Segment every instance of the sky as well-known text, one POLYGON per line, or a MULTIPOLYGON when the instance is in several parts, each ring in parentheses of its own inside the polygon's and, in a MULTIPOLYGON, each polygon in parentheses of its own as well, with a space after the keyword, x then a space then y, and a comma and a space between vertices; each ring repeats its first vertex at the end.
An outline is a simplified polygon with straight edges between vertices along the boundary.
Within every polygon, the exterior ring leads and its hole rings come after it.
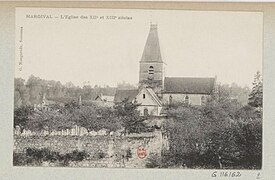
POLYGON ((261 12, 205 11, 159 10, 142 10, 74 9, 55 9, 21 8, 16 10, 16 69, 15 76, 26 79, 32 74, 43 79, 60 81, 64 83, 71 81, 76 85, 82 86, 84 82, 90 81, 90 85, 105 85, 114 86, 123 81, 133 84, 138 84, 139 63, 150 27, 151 22, 157 24, 162 56, 166 64, 166 77, 212 77, 217 76, 217 80, 222 83, 236 83, 241 86, 247 86, 251 87, 256 70, 262 71, 263 41, 263 17, 261 12), (61 19, 61 15, 86 16, 98 16, 97 19, 61 19), (26 15, 35 15, 52 15, 53 19, 31 18, 26 18, 26 15), (106 16, 131 17, 131 19, 106 19, 106 16), (22 56, 22 71, 19 71, 20 52, 22 56), (23 27, 22 33, 23 41, 19 43, 20 37, 20 27, 23 27), (98 18, 104 15, 104 19, 98 18), (18 49, 22 44, 22 50, 18 49))

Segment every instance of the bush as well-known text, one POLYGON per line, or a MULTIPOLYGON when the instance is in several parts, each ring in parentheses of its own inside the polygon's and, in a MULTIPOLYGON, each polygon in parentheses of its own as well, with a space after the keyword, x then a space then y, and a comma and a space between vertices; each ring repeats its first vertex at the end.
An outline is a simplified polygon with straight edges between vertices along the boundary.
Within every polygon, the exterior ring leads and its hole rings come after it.
POLYGON ((92 156, 94 160, 97 160, 105 158, 107 155, 107 153, 105 153, 100 150, 98 151, 94 154, 92 155, 94 156, 92 156))
POLYGON ((145 166, 147 168, 158 168, 162 167, 162 161, 161 157, 156 154, 153 154, 149 156, 147 160, 147 162, 145 166))
MULTIPOLYGON (((167 158, 163 158, 162 167, 165 163, 169 166, 186 166, 189 168, 231 168, 260 169, 262 161, 262 117, 260 113, 250 106, 246 106, 236 109, 234 103, 231 108, 229 104, 225 107, 217 103, 209 103, 204 106, 199 107, 185 106, 171 107, 168 111, 169 120, 166 125, 167 132, 169 143, 169 152, 167 158)), ((157 160, 151 162, 148 166, 155 167, 157 160)))
POLYGON ((27 148, 25 153, 14 153, 13 156, 13 163, 15 166, 30 165, 41 165, 42 161, 53 162, 57 162, 61 164, 59 165, 66 166, 71 161, 81 161, 88 157, 88 155, 85 151, 81 151, 75 150, 73 152, 64 154, 60 154, 59 152, 52 151, 46 148, 41 149, 33 148, 27 148))

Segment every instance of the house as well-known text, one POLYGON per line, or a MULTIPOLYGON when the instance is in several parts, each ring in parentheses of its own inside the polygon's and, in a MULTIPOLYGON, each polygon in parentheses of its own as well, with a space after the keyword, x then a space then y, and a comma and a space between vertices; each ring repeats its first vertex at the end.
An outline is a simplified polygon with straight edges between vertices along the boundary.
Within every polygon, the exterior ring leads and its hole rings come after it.
POLYGON ((160 114, 162 107, 162 103, 152 89, 150 88, 143 87, 142 89, 128 90, 117 90, 117 92, 115 96, 115 103, 119 103, 126 100, 129 102, 140 104, 138 106, 138 110, 140 111, 140 115, 143 116, 151 115, 152 116, 160 116, 160 114))
POLYGON ((37 104, 34 104, 34 110, 42 110, 47 111, 61 107, 63 107, 67 104, 72 102, 76 102, 78 105, 82 105, 82 100, 80 95, 78 98, 70 97, 46 97, 46 94, 43 94, 43 97, 41 103, 37 104))
POLYGON ((134 102, 136 99, 137 94, 138 96, 139 91, 138 89, 124 90, 119 90, 119 88, 116 92, 114 99, 114 103, 119 103, 125 100, 127 100, 129 102, 134 102))
POLYGON ((148 116, 146 115, 155 116, 161 116, 162 104, 161 100, 160 100, 152 89, 147 87, 142 87, 144 88, 140 89, 135 99, 138 104, 139 104, 138 109, 140 111, 140 115, 143 116, 148 116))
POLYGON ((112 107, 114 104, 114 100, 115 96, 110 96, 101 94, 97 96, 96 97, 93 102, 97 105, 109 107, 112 107))

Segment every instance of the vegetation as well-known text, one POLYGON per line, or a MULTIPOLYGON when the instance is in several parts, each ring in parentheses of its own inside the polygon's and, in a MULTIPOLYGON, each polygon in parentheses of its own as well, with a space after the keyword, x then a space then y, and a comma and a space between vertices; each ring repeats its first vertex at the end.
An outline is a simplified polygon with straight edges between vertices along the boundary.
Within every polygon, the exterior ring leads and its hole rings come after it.
MULTIPOLYGON (((95 99, 97 95, 101 94, 108 95, 114 95, 117 88, 107 86, 101 87, 96 84, 93 88, 89 85, 85 84, 82 88, 78 86, 75 86, 71 81, 63 85, 58 81, 48 80, 44 80, 37 77, 31 75, 27 81, 21 78, 15 78, 14 106, 17 107, 38 104, 42 102, 43 95, 50 99, 59 99, 61 100, 67 98, 77 98, 80 96, 85 100, 95 99)), ((118 84, 120 88, 124 88, 131 87, 131 85, 125 83, 118 84)))
POLYGON ((194 168, 244 168, 249 169, 253 168, 260 169, 262 161, 262 107, 260 95, 262 95, 262 83, 258 82, 259 73, 257 73, 255 80, 258 83, 253 83, 254 87, 249 97, 249 104, 243 105, 231 98, 225 92, 216 92, 213 99, 202 106, 198 107, 185 104, 179 104, 168 107, 168 120, 165 125, 165 129, 169 140, 169 150, 164 152, 161 158, 157 157, 148 161, 148 167, 168 167, 172 166, 194 168))
POLYGON ((142 122, 146 119, 145 118, 140 116, 138 109, 137 111, 138 104, 134 103, 128 101, 128 99, 126 99, 120 103, 116 104, 114 108, 115 108, 117 117, 121 121, 122 125, 125 129, 125 133, 138 133, 146 131, 146 128, 144 123, 142 122))
POLYGON ((89 156, 85 151, 81 151, 75 150, 70 153, 62 154, 58 152, 52 151, 46 148, 41 149, 33 148, 27 148, 25 153, 14 153, 13 156, 13 164, 14 166, 33 165, 40 165, 44 162, 58 163, 61 167, 62 166, 68 165, 69 162, 76 161, 81 161, 88 157, 89 156))
POLYGON ((143 122, 145 118, 139 116, 139 112, 137 110, 137 104, 130 102, 126 101, 116 104, 114 108, 108 107, 100 107, 92 104, 90 105, 79 105, 73 101, 69 103, 67 103, 64 107, 56 105, 56 106, 47 110, 35 110, 31 107, 27 107, 23 106, 15 108, 14 121, 14 127, 19 126, 21 130, 24 129, 34 131, 38 131, 45 130, 49 132, 69 129, 75 125, 86 128, 88 132, 93 131, 98 131, 102 129, 106 129, 110 131, 114 131, 119 130, 124 128, 125 133, 134 133, 143 132, 147 130, 143 122))
POLYGON ((249 105, 253 107, 260 108, 262 108, 263 104, 263 84, 261 75, 259 71, 258 71, 255 76, 254 79, 252 91, 249 95, 249 105))
MULTIPOLYGON (((235 168, 260 169, 262 165, 262 127, 263 85, 261 75, 258 71, 254 79, 252 91, 247 88, 241 88, 236 85, 218 85, 216 90, 211 99, 201 106, 193 106, 186 104, 174 104, 167 107, 167 120, 162 129, 163 133, 167 135, 169 143, 169 149, 163 151, 162 156, 154 155, 149 157, 146 167, 154 168, 169 167, 204 168, 235 168)), ((45 89, 44 85, 38 84, 43 81, 31 76, 26 84, 20 79, 16 79, 15 98, 14 127, 18 126, 22 129, 29 129, 33 131, 38 131, 45 130, 49 131, 66 129, 76 125, 84 127, 89 131, 97 131, 101 129, 106 129, 110 131, 114 131, 124 129, 125 134, 130 133, 148 132, 148 128, 144 124, 145 117, 140 117, 137 109, 138 105, 127 100, 117 104, 113 107, 101 107, 91 104, 79 104, 74 101, 67 103, 63 106, 55 105, 46 111, 42 110, 34 110, 30 105, 39 101, 44 90, 50 94, 60 95, 66 91, 68 97, 73 94, 76 96, 80 94, 85 97, 89 97, 93 91, 87 87, 80 89, 76 88, 71 85, 63 89, 55 88, 45 89)), ((14 154, 14 164, 26 163, 40 163, 43 161, 63 162, 63 164, 85 158, 85 154, 78 152, 64 155, 44 149, 40 150, 30 149, 23 155, 14 154)), ((105 156, 104 152, 100 152, 92 157, 101 158, 105 156)), ((132 155, 130 151, 128 151, 125 156, 128 160, 132 155)), ((58 87, 58 83, 45 81, 58 87)), ((125 82, 123 86, 129 86, 125 82)))

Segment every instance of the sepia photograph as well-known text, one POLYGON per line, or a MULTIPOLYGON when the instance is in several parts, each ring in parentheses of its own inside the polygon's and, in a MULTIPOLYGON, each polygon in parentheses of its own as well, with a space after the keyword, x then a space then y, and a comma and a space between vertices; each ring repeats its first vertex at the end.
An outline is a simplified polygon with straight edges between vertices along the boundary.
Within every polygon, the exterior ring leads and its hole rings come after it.
MULTIPOLYGON (((173 169, 204 169, 261 170, 263 154, 263 29, 263 13, 258 11, 227 11, 181 10, 115 9, 70 8, 21 8, 15 10, 15 64, 13 126, 13 166, 44 167, 101 168, 135 168, 139 169, 150 168, 173 169)), ((234 177, 241 176, 237 171, 234 177)))

